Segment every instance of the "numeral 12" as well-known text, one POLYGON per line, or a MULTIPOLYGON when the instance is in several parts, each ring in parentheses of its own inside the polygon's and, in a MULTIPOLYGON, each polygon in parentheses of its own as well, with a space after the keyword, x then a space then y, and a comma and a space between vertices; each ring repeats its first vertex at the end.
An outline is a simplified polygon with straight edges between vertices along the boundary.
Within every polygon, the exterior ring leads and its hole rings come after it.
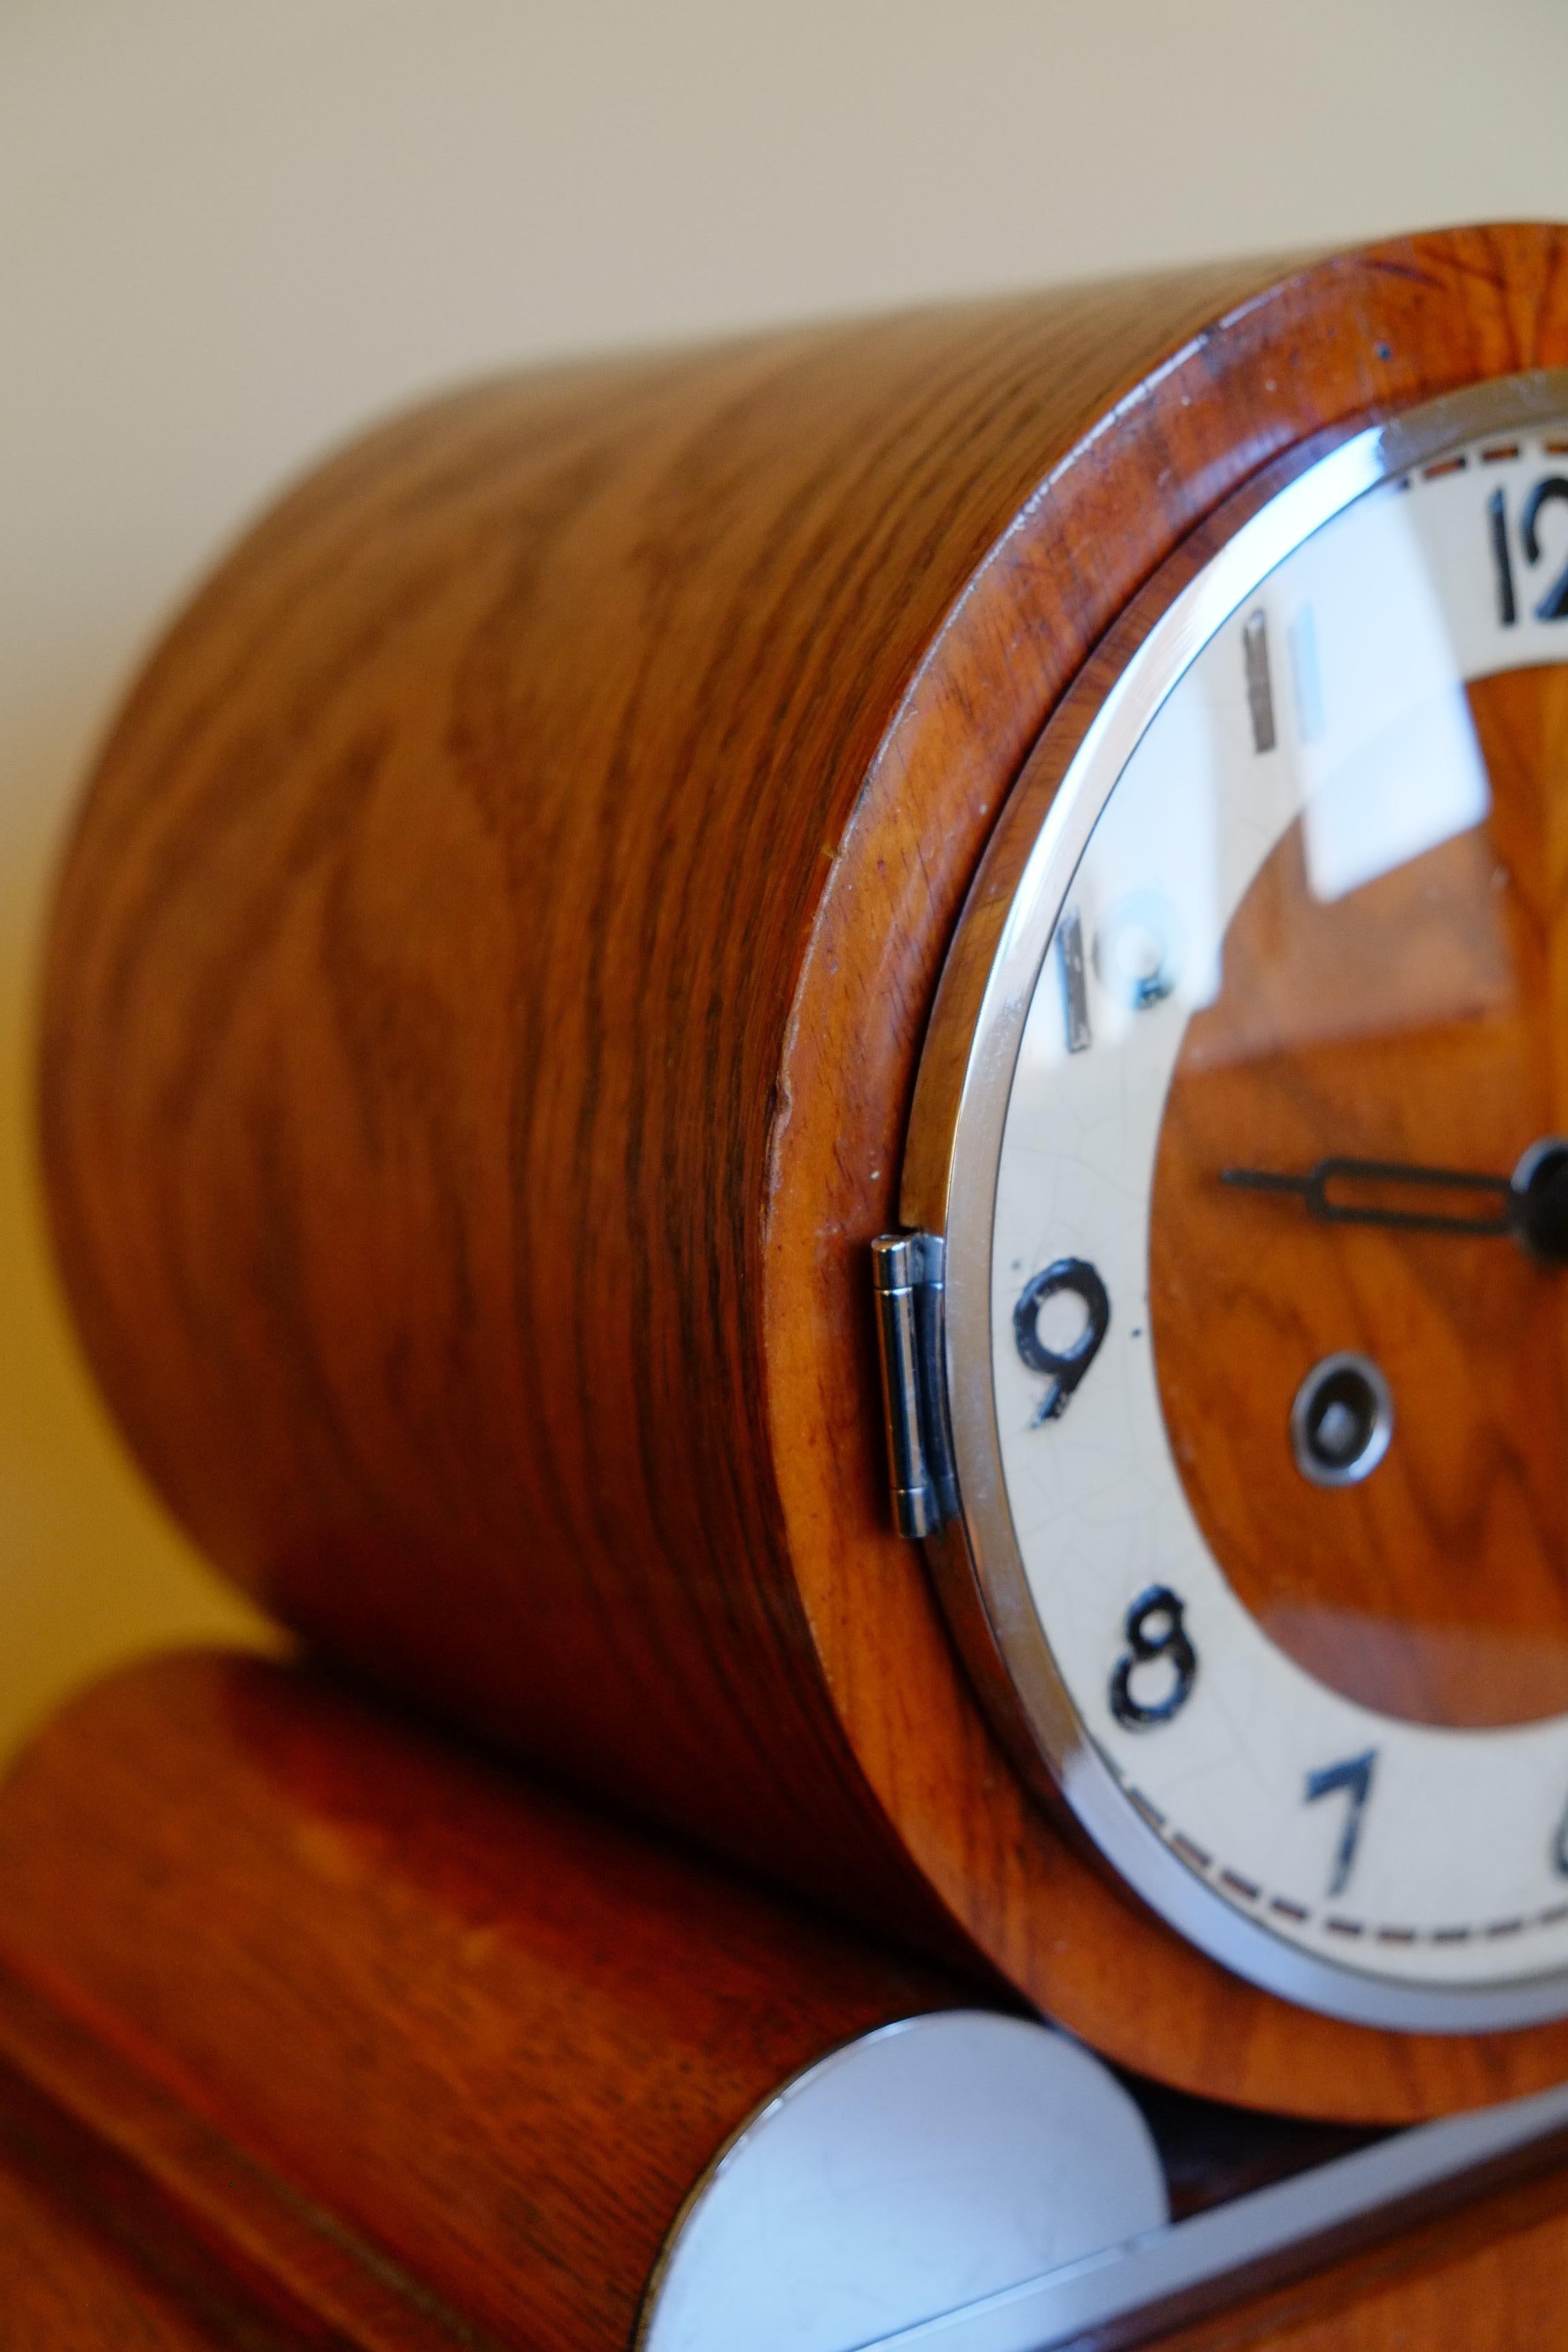
MULTIPOLYGON (((1496 576, 1500 621, 1503 626, 1513 626, 1518 621, 1518 600, 1505 492, 1500 486, 1487 501, 1490 544, 1496 576)), ((1518 534, 1524 560, 1532 568, 1541 562, 1542 551, 1539 528, 1542 509, 1554 502, 1568 504, 1568 478, 1553 474, 1537 482, 1530 491, 1520 518, 1518 534)), ((1568 567, 1566 563, 1534 606, 1534 617, 1542 621, 1568 619, 1568 567)))

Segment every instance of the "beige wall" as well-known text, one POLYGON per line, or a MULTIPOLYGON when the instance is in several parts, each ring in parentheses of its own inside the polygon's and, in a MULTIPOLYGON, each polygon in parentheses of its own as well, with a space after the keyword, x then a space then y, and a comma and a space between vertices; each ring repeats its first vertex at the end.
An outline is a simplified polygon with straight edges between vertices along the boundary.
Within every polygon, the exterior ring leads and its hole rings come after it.
POLYGON ((1071 8, 1051 0, 0 0, 0 1751, 77 1680, 125 1654, 185 1635, 259 1630, 203 1570, 137 1480, 91 1395, 61 1314, 44 1246, 31 1154, 28 1000, 48 865, 93 737, 158 619, 243 516, 326 442, 418 388, 509 359, 1229 252, 1345 238, 1445 219, 1568 213, 1568 0, 1134 0, 1071 8))

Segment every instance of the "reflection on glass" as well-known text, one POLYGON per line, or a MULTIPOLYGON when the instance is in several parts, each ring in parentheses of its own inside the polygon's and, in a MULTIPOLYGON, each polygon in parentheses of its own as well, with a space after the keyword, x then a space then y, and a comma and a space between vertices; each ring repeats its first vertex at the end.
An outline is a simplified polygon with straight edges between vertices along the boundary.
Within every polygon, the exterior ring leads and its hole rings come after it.
POLYGON ((1521 534, 1554 450, 1524 441, 1445 461, 1359 501, 1290 554, 1209 638, 1151 719, 1112 786, 1070 882, 1055 953, 1073 926, 1075 986, 1036 990, 1009 1097, 993 1222, 994 1386, 1007 1497, 1030 1590, 1073 1706, 1169 1846, 1291 1937, 1357 1936, 1356 1963, 1453 1965, 1451 1937, 1568 1927, 1568 626, 1543 593, 1563 553, 1521 534), (1040 1270, 1068 1261, 1090 1268, 1108 1305, 1100 1346, 1064 1408, 1041 1420, 1042 1376, 1007 1336, 1040 1270), (1189 1645, 1191 1669, 1155 1728, 1156 1654, 1146 1640, 1149 1611, 1189 1645), (1366 1814, 1353 1873, 1331 1866, 1348 1790, 1366 1814), (1500 598, 1496 517, 1502 512, 1517 594, 1500 598), (1130 1675, 1142 1712, 1117 1701, 1130 1675))

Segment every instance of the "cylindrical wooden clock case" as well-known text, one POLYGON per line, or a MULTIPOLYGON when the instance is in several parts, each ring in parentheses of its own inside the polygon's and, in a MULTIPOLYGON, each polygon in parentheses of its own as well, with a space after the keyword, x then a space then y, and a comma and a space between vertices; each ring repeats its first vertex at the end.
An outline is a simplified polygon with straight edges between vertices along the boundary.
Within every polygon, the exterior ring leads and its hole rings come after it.
MULTIPOLYGON (((1568 231, 1526 226, 1438 234, 1286 265, 1253 262, 495 380, 387 424, 309 477, 241 541, 168 635, 121 713, 67 856, 48 956, 42 1074, 45 1160, 61 1262, 95 1368, 144 1465, 205 1550, 310 1640, 580 1786, 934 1953, 976 1959, 1113 2059, 1214 2098, 1346 2119, 1403 2121, 1536 2087, 1568 2065, 1550 1849, 1554 1655, 1568 1645, 1568 1562, 1554 1545, 1560 1307, 1548 1011, 1557 986, 1552 893, 1568 777, 1553 586, 1568 493, 1568 231), (1151 1536, 1086 1641, 1106 1722, 1073 1683, 1071 1640, 1038 1599, 1067 1543, 980 1489, 965 1416, 1058 1476, 1147 1360, 1151 1318, 1172 1487, 1220 1566, 1203 1605, 1151 1536), (1121 1176, 1002 1263, 1017 1091, 1050 1005, 1067 1027, 1042 1088, 1115 1087, 1184 1000, 1167 968, 1184 940, 1188 993, 1154 1177, 1146 1294, 1079 1240, 1121 1176), (958 1500, 921 1549, 893 1528, 871 1244, 908 1228, 958 1249, 957 1181, 981 1129, 1003 1139, 969 1191, 1015 1298, 926 1325, 959 1435, 958 1500), (1454 1924, 1347 1907, 1407 1773, 1493 1767, 1543 1812, 1540 1891, 1454 1924), (1224 982, 1199 973, 1174 736, 1185 725, 1311 799, 1356 656, 1398 612, 1398 675, 1458 680, 1383 711, 1387 649, 1311 808, 1350 810, 1335 831, 1281 799, 1224 920, 1224 982), (1288 1695, 1322 1686, 1390 1731, 1290 1758, 1279 1875, 1214 1843, 1183 1829, 1180 1795, 1266 1745, 1224 1663, 1265 1638, 1288 1695), (1540 1443, 1500 1406, 1478 1436, 1424 1403, 1439 1294, 1468 1267, 1526 1349, 1540 1443), (1237 1950, 1118 1865, 1063 1755, 1121 1790, 1132 1837, 1236 1928, 1237 1950), (1079 780, 1168 760, 1121 835, 1152 847, 1159 889, 1094 881, 1129 793, 1079 780), (1365 765, 1394 725, 1424 818, 1380 850, 1365 765), (1431 1137, 1373 1117, 1440 1029, 1431 1137), (1451 1101, 1491 1106, 1542 1071, 1517 1139, 1443 1128, 1451 1101), (1494 1517, 1443 1486, 1444 1463, 1487 1448, 1494 1517), (1350 1004, 1373 1003, 1384 1059, 1311 1061, 1356 1031, 1350 1004), (1294 1899, 1289 1840, 1311 1832, 1327 1891, 1294 1899), (1253 1276, 1301 1250, 1288 1311, 1253 1276), (1435 1526, 1434 1622, 1424 1648, 1420 1546, 1435 1526), (1033 1581, 991 1572, 986 1512, 1033 1581), (1468 1634, 1465 1559, 1498 1591, 1468 1634), (1063 1291, 1094 1341, 1051 1337, 1063 1291), (1465 693, 1484 765, 1455 747, 1465 693)), ((1155 1469, 1107 1454, 1104 1494, 1141 1494, 1155 1469)))

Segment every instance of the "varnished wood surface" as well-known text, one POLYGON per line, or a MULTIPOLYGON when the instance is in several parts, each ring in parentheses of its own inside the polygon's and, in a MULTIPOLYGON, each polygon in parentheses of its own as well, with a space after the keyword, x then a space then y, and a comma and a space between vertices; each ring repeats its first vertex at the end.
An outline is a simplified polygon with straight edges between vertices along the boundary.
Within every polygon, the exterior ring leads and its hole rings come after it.
MULTIPOLYGON (((795 2066, 883 2019, 973 1995, 540 1791, 297 1669, 193 1655, 121 1675, 59 1717, 0 1791, 0 2345, 22 2352, 624 2352, 663 2231, 728 2131, 795 2066)), ((1568 2173, 1553 2173, 1496 2196, 1168 2339, 1175 2352, 1242 2345, 1357 2352, 1535 2352, 1568 2333, 1568 2173)), ((1169 2093, 1151 2103, 1180 2212, 1334 2152, 1339 2135, 1191 2112, 1169 2093)))
MULTIPOLYGON (((0 2347, 6 2352, 186 2352, 186 2347, 217 2343, 243 2352, 345 2352, 352 2339, 305 2305, 275 2267, 249 2261, 245 2231, 220 2242, 211 2225, 198 2226, 137 2159, 60 2107, 21 2072, 0 2062, 0 2347)), ((231 2145, 218 2142, 208 2152, 218 2171, 244 2172, 247 2159, 231 2145)), ((8 1985, 0 1997, 15 2024, 16 1993, 8 1985)))
POLYGON ((969 1988, 872 1948, 455 1752, 300 1675, 255 1661, 190 1658, 140 1670, 102 1687, 56 1721, 0 1792, 0 2154, 34 2151, 36 2173, 116 2226, 130 2252, 192 2308, 217 2292, 191 2249, 215 2245, 243 2269, 253 2303, 311 2343, 601 2352, 626 2344, 647 2277, 682 2201, 734 2127, 799 2068, 869 2027, 974 1996, 969 1988))
POLYGON ((999 1747, 954 1655, 921 1561, 887 1529, 863 1245, 891 1221, 914 1063, 945 946, 997 808, 1054 702, 1110 620, 1194 523, 1258 467, 1311 434, 1488 375, 1568 359, 1568 246, 1551 229, 1418 238, 1285 273, 1261 263, 495 383, 390 425, 328 467, 262 524, 179 624, 122 714, 69 856, 50 950, 44 1059, 45 1146, 60 1254, 96 1366, 145 1464, 204 1545, 294 1625, 590 1786, 937 1948, 962 1934, 1035 2000, 1128 2063, 1241 2101, 1389 2119, 1499 2095, 1562 2070, 1563 2037, 1406 2043, 1306 2018, 1233 1981, 1124 1902, 1062 1841, 999 1747))
MULTIPOLYGON (((68 2207, 63 2208, 0 2153, 0 2347, 6 2352, 194 2352, 233 2338, 214 2331, 118 2255, 114 2247, 68 2207)), ((257 2332, 258 2352, 292 2352, 299 2340, 257 2332)))
MULTIPOLYGON (((1223 1167, 1304 1170, 1331 1154, 1510 1175, 1528 1145, 1567 1129, 1568 667, 1509 672, 1473 684, 1468 696, 1492 791, 1487 821, 1337 901, 1311 898, 1299 823, 1272 854, 1227 931, 1220 996, 1190 1023, 1166 1108, 1152 1215, 1151 1313, 1163 1413, 1194 1513, 1229 1580, 1272 1638, 1313 1673, 1367 1705, 1424 1721, 1470 1726, 1519 1722, 1568 1710, 1568 1278, 1531 1260, 1511 1241, 1321 1224, 1298 1203, 1222 1188, 1223 1167), (1344 1349, 1379 1362, 1394 1397, 1394 1438, 1382 1465, 1360 1486, 1311 1486, 1296 1470, 1288 1439, 1291 1401, 1312 1364, 1344 1349)), ((1472 1217, 1496 1203, 1436 1192, 1425 1205, 1472 1217)))

